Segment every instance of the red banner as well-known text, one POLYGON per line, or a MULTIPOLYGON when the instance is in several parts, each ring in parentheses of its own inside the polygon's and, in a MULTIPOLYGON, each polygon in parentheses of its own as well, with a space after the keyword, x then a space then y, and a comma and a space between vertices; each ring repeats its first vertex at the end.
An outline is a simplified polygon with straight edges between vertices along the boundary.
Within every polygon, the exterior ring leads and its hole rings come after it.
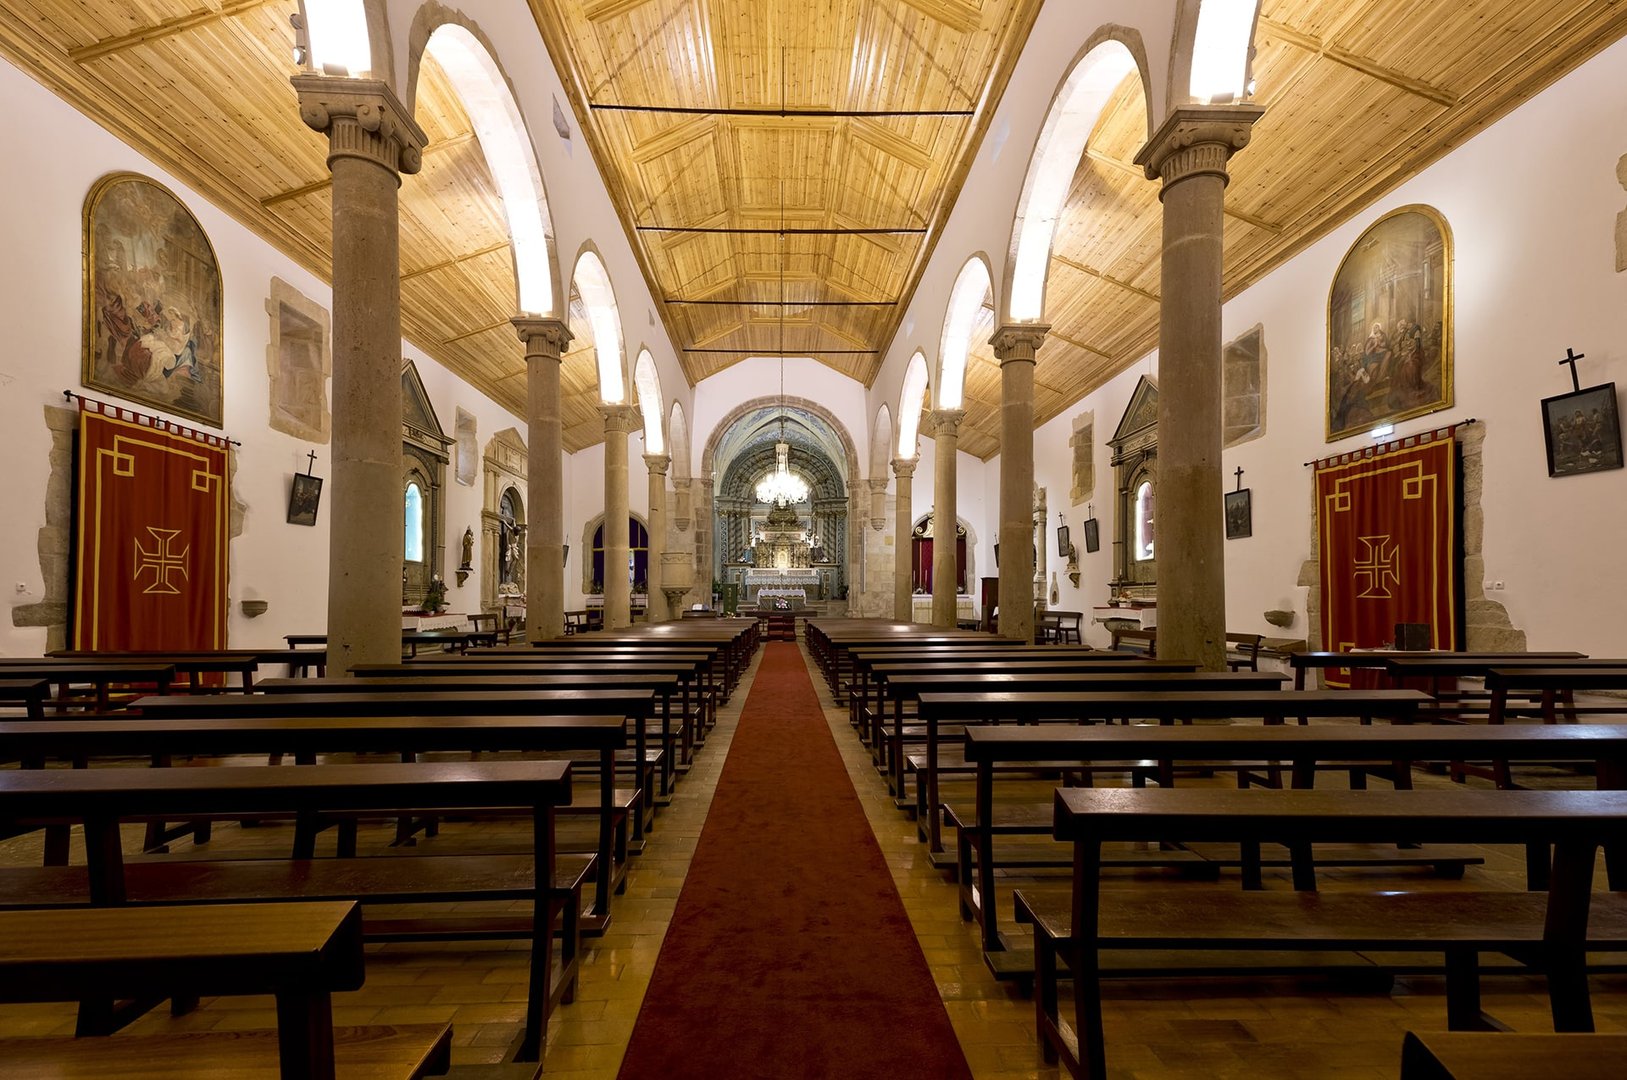
POLYGON ((167 422, 82 400, 78 451, 77 528, 73 648, 88 650, 182 651, 226 647, 229 516, 226 440, 167 422))
MULTIPOLYGON (((1456 442, 1449 431, 1406 441, 1365 454, 1348 455, 1318 463, 1316 474, 1317 518, 1320 554, 1321 620, 1324 648, 1334 651, 1391 646, 1398 622, 1427 624, 1431 649, 1453 650, 1459 646, 1461 571, 1457 532, 1456 442)), ((1349 670, 1329 669, 1327 680, 1333 686, 1349 686, 1349 670)))

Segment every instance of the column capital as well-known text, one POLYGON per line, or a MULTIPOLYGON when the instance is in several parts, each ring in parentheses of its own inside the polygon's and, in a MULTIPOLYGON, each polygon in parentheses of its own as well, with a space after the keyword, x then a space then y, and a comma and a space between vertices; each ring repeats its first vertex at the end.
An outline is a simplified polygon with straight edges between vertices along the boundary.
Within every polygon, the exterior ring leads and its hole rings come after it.
POLYGON ((965 416, 965 409, 934 409, 930 414, 933 427, 933 434, 935 438, 941 435, 945 435, 952 438, 958 436, 958 429, 965 416))
POLYGON ((901 480, 911 480, 919 463, 919 458, 894 458, 891 463, 895 476, 901 480))
POLYGON ((630 433, 635 426, 637 411, 633 406, 625 403, 602 403, 597 407, 604 419, 606 433, 630 433))
POLYGON ((998 328, 989 341, 1001 366, 1009 362, 1034 362, 1038 351, 1043 343, 1050 328, 1049 324, 1024 323, 1004 325, 998 328))
POLYGON ((879 478, 873 477, 865 481, 872 493, 884 493, 889 483, 889 479, 884 476, 879 478))
POLYGON ((330 137, 329 166, 338 157, 355 157, 375 163, 399 175, 419 172, 427 137, 385 81, 302 73, 290 79, 297 93, 301 118, 309 127, 330 137))
POLYGON ((643 457, 648 473, 664 476, 667 474, 671 460, 670 455, 662 454, 643 453, 643 457))
POLYGON ((689 491, 693 483, 693 478, 689 477, 673 477, 671 483, 676 491, 685 492, 689 491))
POLYGON ((527 350, 527 358, 560 360, 564 350, 573 337, 566 322, 562 319, 523 315, 510 319, 527 350))
POLYGON ((1161 180, 1165 189, 1183 180, 1200 175, 1217 175, 1224 183, 1228 181, 1227 164, 1230 157, 1249 143, 1252 126, 1265 111, 1262 107, 1249 104, 1189 106, 1174 110, 1135 158, 1135 164, 1142 166, 1148 179, 1161 180))

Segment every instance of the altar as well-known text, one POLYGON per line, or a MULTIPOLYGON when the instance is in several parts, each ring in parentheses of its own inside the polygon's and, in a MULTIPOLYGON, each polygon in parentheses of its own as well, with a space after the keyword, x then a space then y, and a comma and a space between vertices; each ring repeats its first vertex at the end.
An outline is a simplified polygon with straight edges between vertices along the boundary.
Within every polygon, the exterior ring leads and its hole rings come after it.
POLYGON ((761 597, 772 598, 776 596, 804 601, 811 595, 818 599, 821 589, 821 578, 818 571, 810 568, 770 568, 750 568, 744 572, 743 581, 746 604, 757 605, 761 597))

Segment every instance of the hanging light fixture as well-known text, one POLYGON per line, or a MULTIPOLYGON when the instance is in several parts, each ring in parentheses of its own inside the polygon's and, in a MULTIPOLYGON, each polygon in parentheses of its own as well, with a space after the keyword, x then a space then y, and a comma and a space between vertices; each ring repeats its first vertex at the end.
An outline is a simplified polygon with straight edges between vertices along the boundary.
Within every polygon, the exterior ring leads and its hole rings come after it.
POLYGON ((758 501, 782 507, 807 501, 810 489, 803 479, 789 471, 789 446, 785 439, 786 407, 784 393, 784 325, 786 301, 785 282, 784 183, 782 179, 781 184, 780 230, 778 240, 780 247, 779 291, 780 295, 778 332, 780 373, 779 408, 780 433, 776 446, 776 469, 757 484, 755 492, 758 501))

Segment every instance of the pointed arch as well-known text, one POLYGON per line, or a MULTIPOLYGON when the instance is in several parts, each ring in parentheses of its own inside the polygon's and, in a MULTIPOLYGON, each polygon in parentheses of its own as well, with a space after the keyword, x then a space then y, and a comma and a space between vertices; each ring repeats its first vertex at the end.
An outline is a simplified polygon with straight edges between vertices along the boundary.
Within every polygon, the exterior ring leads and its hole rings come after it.
MULTIPOLYGON (((1150 89, 1147 58, 1140 33, 1133 29, 1111 24, 1093 34, 1056 91, 1035 145, 1017 208, 1006 265, 1004 287, 1008 322, 1040 321, 1044 318, 1049 266, 1056 230, 1087 144, 1117 88, 1134 72, 1141 79, 1144 102, 1150 89)), ((1152 135, 1152 117, 1148 116, 1148 137, 1152 135)))
POLYGON ((621 324, 613 288, 607 271, 597 251, 589 243, 579 254, 572 277, 575 289, 581 296, 593 334, 600 399, 607 403, 615 404, 626 401, 626 383, 623 369, 621 324))
POLYGON ((482 153, 500 195, 510 235, 516 287, 516 310, 519 314, 553 316, 562 315, 554 234, 540 168, 526 122, 490 44, 473 22, 439 4, 431 2, 418 11, 410 36, 408 106, 415 109, 422 57, 429 55, 441 67, 469 116, 482 153))
POLYGON ((876 413, 870 438, 870 479, 885 481, 889 474, 889 457, 892 451, 893 435, 893 424, 891 412, 887 403, 882 403, 876 413))
POLYGON ((663 409, 660 382, 653 357, 647 348, 641 348, 634 368, 634 384, 637 396, 637 403, 642 415, 645 441, 645 452, 653 454, 665 454, 667 444, 663 427, 663 409))
POLYGON ((668 441, 671 458, 670 474, 674 479, 689 478, 691 474, 691 443, 687 417, 680 401, 673 401, 668 417, 668 441))
POLYGON ((940 347, 938 377, 935 381, 935 407, 939 409, 957 409, 962 407, 965 371, 972 344, 972 335, 979 313, 991 296, 992 280, 986 255, 977 253, 967 260, 960 272, 951 291, 940 347))
POLYGON ((900 459, 909 460, 917 456, 920 418, 925 405, 928 382, 928 370, 924 353, 918 349, 909 361, 904 378, 898 413, 898 433, 897 454, 900 459))

